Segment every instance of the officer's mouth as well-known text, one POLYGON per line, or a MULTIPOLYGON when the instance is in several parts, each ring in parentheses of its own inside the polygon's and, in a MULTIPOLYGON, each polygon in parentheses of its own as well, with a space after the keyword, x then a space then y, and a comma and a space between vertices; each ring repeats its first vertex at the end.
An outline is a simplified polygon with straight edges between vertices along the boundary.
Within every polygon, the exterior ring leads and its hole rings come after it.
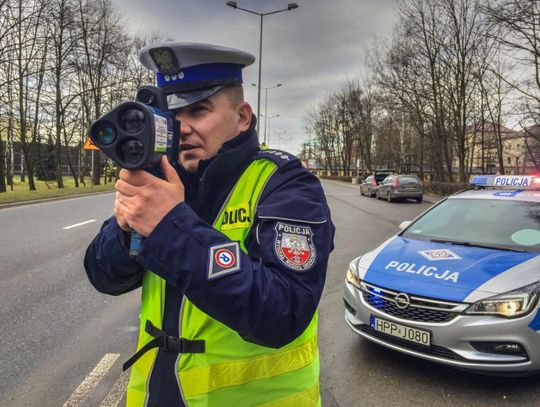
POLYGON ((180 146, 180 150, 181 152, 185 152, 190 151, 201 147, 199 146, 191 144, 183 143, 180 146))

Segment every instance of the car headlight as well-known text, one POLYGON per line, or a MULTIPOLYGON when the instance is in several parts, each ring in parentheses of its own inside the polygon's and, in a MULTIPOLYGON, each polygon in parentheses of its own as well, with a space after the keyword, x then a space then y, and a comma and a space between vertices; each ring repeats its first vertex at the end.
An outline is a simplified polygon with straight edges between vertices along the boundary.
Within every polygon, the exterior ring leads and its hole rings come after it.
POLYGON ((347 282, 357 287, 358 288, 360 288, 360 285, 361 281, 358 276, 356 271, 352 264, 350 264, 348 269, 346 279, 347 282))
POLYGON ((482 300, 471 305, 465 312, 466 314, 497 315, 509 318, 519 317, 527 314, 534 308, 538 301, 540 293, 540 282, 536 282, 516 290, 482 300))

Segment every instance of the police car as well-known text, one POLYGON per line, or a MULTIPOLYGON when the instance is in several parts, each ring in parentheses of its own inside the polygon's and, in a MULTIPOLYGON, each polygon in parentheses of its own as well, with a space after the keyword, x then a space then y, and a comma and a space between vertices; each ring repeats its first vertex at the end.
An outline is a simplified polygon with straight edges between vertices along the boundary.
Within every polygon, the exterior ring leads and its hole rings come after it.
POLYGON ((345 319, 354 332, 371 341, 406 354, 460 368, 487 373, 527 375, 540 369, 540 177, 526 176, 474 176, 471 180, 472 188, 448 197, 412 221, 400 224, 401 231, 375 249, 355 259, 350 263, 344 291, 345 319))

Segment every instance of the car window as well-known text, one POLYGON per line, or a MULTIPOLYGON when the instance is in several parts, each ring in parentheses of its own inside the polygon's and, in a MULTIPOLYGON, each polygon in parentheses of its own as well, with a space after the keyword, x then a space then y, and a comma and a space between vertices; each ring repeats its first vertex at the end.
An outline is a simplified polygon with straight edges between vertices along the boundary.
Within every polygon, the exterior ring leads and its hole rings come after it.
POLYGON ((530 251, 540 252, 540 203, 530 202, 488 199, 462 199, 454 198, 445 201, 426 213, 409 227, 401 236, 422 240, 439 239, 459 240, 464 242, 498 245, 530 251))
POLYGON ((401 184, 418 183, 419 181, 419 179, 417 177, 413 176, 400 176, 398 179, 398 184, 403 185, 401 184))

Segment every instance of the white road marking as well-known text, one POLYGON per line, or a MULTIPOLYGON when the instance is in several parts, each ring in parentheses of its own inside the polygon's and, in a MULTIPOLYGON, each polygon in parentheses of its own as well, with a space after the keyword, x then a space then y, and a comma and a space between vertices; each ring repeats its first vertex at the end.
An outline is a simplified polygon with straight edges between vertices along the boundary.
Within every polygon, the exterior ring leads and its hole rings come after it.
POLYGON ((109 392, 106 397, 100 405, 100 407, 117 407, 119 403, 124 396, 126 392, 129 379, 129 375, 130 369, 122 373, 114 384, 109 392))
POLYGON ((91 391, 97 386, 103 377, 121 354, 105 354, 105 355, 92 371, 72 394, 68 400, 64 403, 63 407, 72 407, 81 406, 88 396, 91 391))
POLYGON ((86 221, 72 225, 64 227, 62 228, 65 230, 71 229, 76 227, 91 223, 96 221, 95 219, 91 219, 91 220, 86 221))

